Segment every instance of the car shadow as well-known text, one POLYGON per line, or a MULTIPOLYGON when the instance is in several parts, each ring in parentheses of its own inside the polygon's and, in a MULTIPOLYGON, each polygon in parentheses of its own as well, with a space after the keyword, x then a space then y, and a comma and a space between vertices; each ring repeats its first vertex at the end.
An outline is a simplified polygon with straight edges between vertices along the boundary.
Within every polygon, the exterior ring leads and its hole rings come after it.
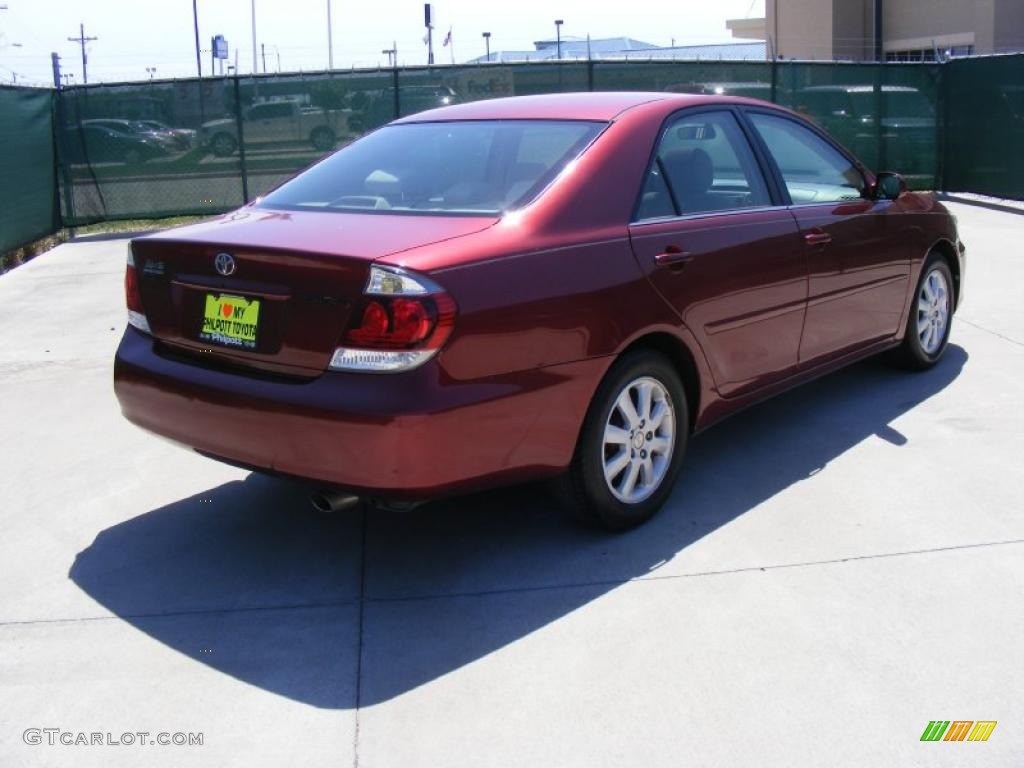
POLYGON ((564 522, 553 503, 533 485, 431 503, 410 513, 356 510, 328 518, 309 512, 305 486, 255 474, 137 516, 103 531, 76 558, 68 574, 75 584, 117 616, 171 648, 244 682, 317 707, 344 709, 386 701, 492 653, 569 614, 628 581, 649 574, 680 555, 688 546, 792 485, 820 471, 850 448, 875 434, 897 446, 908 442, 890 423, 954 382, 969 357, 961 347, 951 345, 939 365, 922 375, 891 370, 875 359, 862 362, 753 408, 693 440, 685 469, 665 509, 647 525, 621 535, 604 534, 564 522), (341 664, 353 664, 353 650, 333 636, 308 653, 280 654, 280 624, 292 622, 300 612, 342 608, 360 652, 361 685, 342 691, 324 685, 341 664), (175 618, 241 612, 258 613, 282 609, 276 620, 240 624, 246 653, 195 654, 196 637, 175 618), (483 619, 478 607, 440 611, 438 598, 475 600, 488 597, 483 619))

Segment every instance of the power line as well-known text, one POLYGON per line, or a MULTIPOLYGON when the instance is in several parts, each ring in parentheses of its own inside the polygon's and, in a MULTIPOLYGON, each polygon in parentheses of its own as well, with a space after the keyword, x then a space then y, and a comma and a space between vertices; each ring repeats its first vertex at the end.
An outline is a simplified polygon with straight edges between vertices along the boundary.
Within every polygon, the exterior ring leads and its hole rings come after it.
POLYGON ((83 74, 83 83, 88 84, 87 71, 87 62, 86 43, 98 40, 98 37, 86 37, 84 31, 84 22, 80 26, 80 34, 78 38, 68 37, 68 41, 78 43, 81 47, 83 74))

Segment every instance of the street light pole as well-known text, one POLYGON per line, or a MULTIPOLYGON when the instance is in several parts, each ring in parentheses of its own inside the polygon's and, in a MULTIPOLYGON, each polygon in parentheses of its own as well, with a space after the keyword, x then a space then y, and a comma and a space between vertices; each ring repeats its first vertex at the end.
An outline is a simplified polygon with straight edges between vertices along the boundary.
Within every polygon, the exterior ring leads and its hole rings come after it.
MULTIPOLYGON (((197 68, 197 73, 198 77, 202 78, 201 61, 201 55, 198 25, 197 4, 197 0, 193 0, 194 33, 195 43, 195 48, 197 68)), ((213 74, 211 63, 211 75, 213 74)))
POLYGON ((433 23, 432 7, 430 3, 424 3, 424 16, 425 26, 427 30, 426 39, 428 50, 428 65, 434 65, 433 39, 432 37, 433 23))
POLYGON ((256 17, 255 0, 251 0, 251 24, 252 46, 252 73, 256 74, 258 70, 257 63, 256 25, 256 17))
POLYGON ((331 12, 332 0, 327 0, 327 33, 328 39, 329 69, 333 71, 333 51, 332 28, 332 14, 331 12))
POLYGON ((486 52, 486 62, 490 63, 490 42, 491 32, 483 32, 482 35, 485 40, 486 52))
POLYGON ((562 54, 561 41, 560 30, 563 23, 563 19, 555 19, 556 31, 556 35, 557 57, 560 61, 562 58, 562 54))

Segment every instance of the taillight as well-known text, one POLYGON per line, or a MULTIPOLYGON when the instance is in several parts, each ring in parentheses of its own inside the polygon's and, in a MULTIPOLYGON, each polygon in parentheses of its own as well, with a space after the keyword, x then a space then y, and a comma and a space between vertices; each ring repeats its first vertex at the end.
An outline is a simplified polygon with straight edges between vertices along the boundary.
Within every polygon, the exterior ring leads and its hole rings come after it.
POLYGON ((127 257, 127 263, 125 275, 125 288, 128 323, 139 330, 149 334, 151 330, 146 316, 143 307, 137 272, 134 262, 133 251, 129 242, 127 257))
POLYGON ((329 367, 338 370, 381 372, 399 372, 413 369, 433 357, 448 338, 453 328, 456 309, 454 301, 443 289, 425 277, 394 268, 373 266, 364 294, 364 302, 357 307, 343 336, 342 345, 335 350, 329 367))

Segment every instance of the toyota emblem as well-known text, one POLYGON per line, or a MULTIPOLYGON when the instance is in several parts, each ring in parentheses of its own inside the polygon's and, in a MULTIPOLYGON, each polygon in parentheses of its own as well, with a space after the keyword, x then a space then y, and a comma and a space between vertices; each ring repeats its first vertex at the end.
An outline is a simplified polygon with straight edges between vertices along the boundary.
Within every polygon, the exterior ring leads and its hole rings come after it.
POLYGON ((222 252, 216 255, 215 260, 215 267, 218 273, 224 276, 228 276, 234 273, 236 268, 236 262, 230 254, 222 252))

